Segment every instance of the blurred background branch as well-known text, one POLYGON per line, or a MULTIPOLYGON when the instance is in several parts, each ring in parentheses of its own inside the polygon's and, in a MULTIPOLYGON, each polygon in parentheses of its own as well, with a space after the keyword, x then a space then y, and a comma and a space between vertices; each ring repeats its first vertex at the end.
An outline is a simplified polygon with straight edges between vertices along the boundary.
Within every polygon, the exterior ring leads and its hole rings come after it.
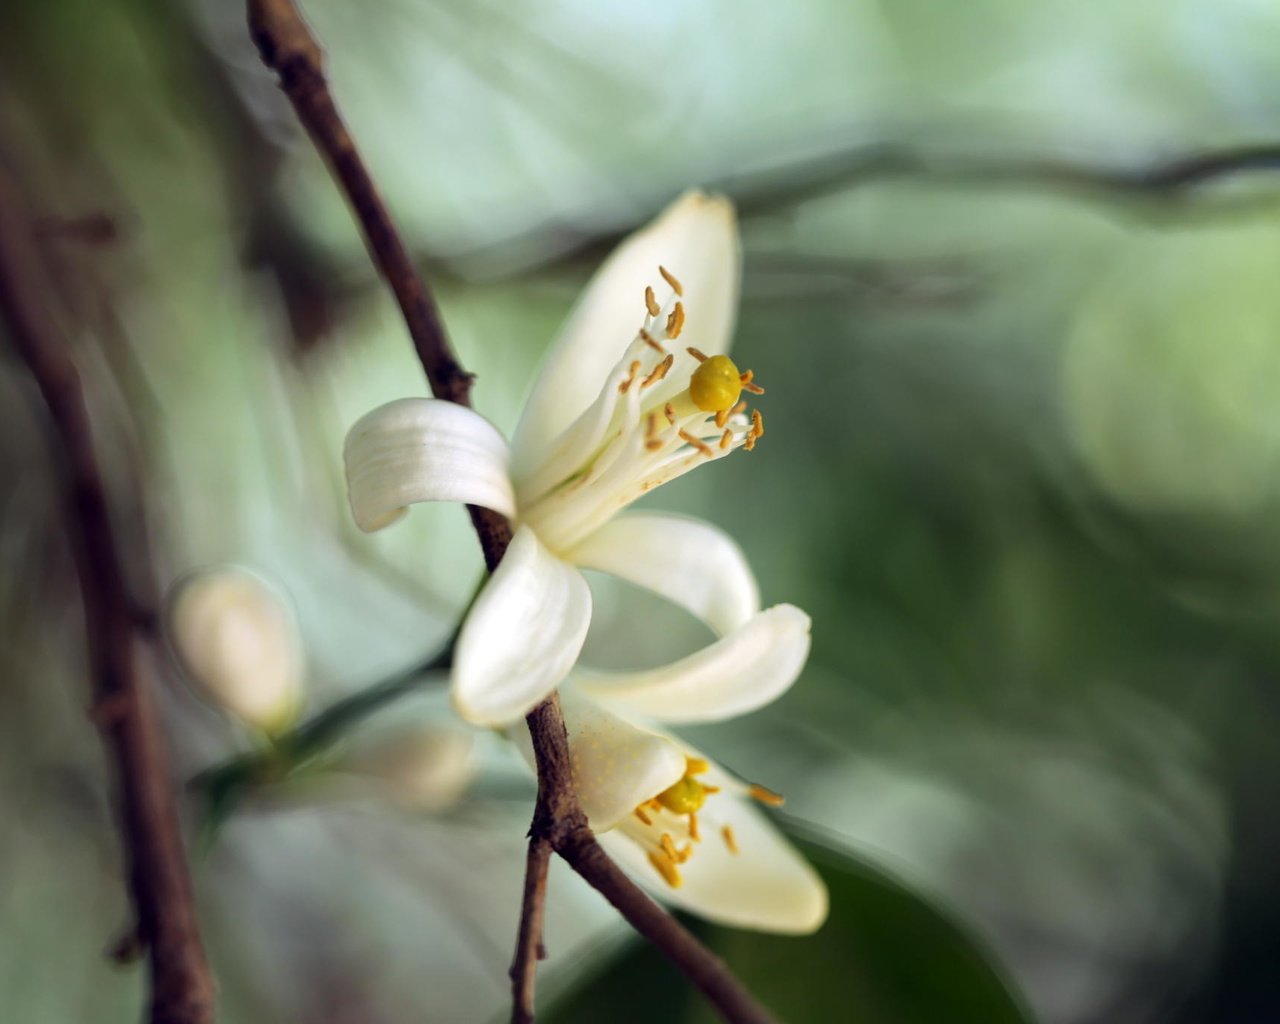
MULTIPOLYGON (((130 592, 114 534, 109 503, 81 381, 67 343, 49 307, 49 290, 40 279, 32 225, 14 185, 0 176, 0 306, 13 343, 40 391, 58 448, 53 454, 64 482, 66 528, 79 575, 93 703, 90 715, 101 733, 114 762, 130 888, 136 915, 136 944, 147 951, 151 980, 149 1019, 155 1024, 208 1024, 213 1021, 215 991, 202 943, 165 744, 140 649, 138 604, 130 592)), ((127 939, 120 949, 136 945, 127 939)))

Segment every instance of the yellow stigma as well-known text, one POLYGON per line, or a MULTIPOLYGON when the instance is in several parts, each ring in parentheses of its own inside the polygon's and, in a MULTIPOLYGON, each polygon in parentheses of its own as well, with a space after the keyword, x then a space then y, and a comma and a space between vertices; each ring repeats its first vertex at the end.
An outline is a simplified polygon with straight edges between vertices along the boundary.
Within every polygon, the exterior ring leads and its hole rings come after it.
POLYGON ((714 355, 705 359, 692 374, 689 386, 689 394, 696 407, 705 412, 718 412, 731 408, 738 400, 743 387, 739 370, 730 358, 724 355, 714 355))
POLYGON ((708 792, 705 786, 689 775, 686 775, 655 798, 661 805, 674 813, 684 815, 694 813, 702 807, 706 800, 708 792))

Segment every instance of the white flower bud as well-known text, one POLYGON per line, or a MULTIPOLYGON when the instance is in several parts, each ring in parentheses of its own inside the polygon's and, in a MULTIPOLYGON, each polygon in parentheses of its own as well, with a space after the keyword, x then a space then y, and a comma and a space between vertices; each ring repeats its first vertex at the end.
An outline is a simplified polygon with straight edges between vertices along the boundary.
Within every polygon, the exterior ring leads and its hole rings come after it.
POLYGON ((180 582, 167 610, 170 642, 187 676, 211 701, 248 724, 269 734, 284 730, 295 720, 302 706, 303 651, 292 609, 282 596, 258 576, 238 568, 216 568, 197 573, 180 582))
POLYGON ((383 785, 386 796, 406 809, 437 813, 456 803, 476 773, 473 732, 454 725, 425 722, 393 728, 362 739, 341 764, 342 769, 370 777, 383 785))

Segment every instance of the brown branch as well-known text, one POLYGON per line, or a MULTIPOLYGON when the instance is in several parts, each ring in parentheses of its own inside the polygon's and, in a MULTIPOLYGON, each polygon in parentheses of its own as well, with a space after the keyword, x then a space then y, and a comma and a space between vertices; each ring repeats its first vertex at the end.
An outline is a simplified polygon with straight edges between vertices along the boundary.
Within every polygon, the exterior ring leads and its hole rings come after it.
POLYGON ((215 991, 202 944, 165 747, 140 657, 136 618, 111 522, 105 483, 97 458, 80 379, 62 332, 41 297, 47 290, 39 272, 33 230, 11 185, 0 180, 0 308, 16 350, 32 374, 49 413, 64 479, 67 520, 84 610, 93 693, 92 717, 115 764, 121 807, 122 831, 138 941, 148 949, 151 979, 149 1017, 152 1024, 206 1024, 214 1019, 215 991))
MULTIPOLYGON (((537 761, 539 792, 532 823, 519 937, 512 970, 515 1021, 532 1021, 534 981, 544 919, 548 849, 552 849, 614 905, 635 929, 661 949, 729 1020, 746 1024, 768 1024, 773 1018, 732 975, 724 963, 638 888, 605 854, 590 829, 577 796, 565 724, 554 693, 526 717, 537 761)), ((247 0, 249 27, 264 63, 278 74, 281 87, 342 188, 361 227, 372 258, 397 299, 434 396, 469 406, 472 377, 454 357, 429 289, 415 267, 335 105, 325 77, 323 51, 292 0, 247 0)), ((486 509, 468 506, 488 567, 494 570, 511 540, 511 527, 505 517, 486 509)))

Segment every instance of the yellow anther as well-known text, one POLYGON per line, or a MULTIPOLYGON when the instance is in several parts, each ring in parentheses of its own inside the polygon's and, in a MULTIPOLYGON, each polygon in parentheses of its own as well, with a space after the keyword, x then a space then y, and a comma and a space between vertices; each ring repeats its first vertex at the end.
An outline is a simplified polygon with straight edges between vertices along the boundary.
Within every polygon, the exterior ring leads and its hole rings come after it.
POLYGON ((744 412, 747 407, 746 401, 739 401, 729 412, 730 416, 738 415, 744 412))
POLYGON ((761 395, 765 394, 765 388, 751 382, 742 383, 742 389, 754 395, 761 395))
POLYGON ((700 841, 700 837, 698 827, 697 813, 691 812, 688 815, 688 827, 690 838, 694 841, 700 841))
POLYGON ((650 862, 672 888, 679 888, 682 884, 682 878, 674 862, 664 853, 660 851, 650 851, 648 857, 650 862))
POLYGON ((691 775, 703 774, 710 770, 710 762, 703 758, 692 756, 686 756, 686 774, 691 775))
POLYGON ((646 287, 645 292, 645 304, 650 316, 658 316, 661 310, 652 287, 646 287))
POLYGON ((651 372, 641 383, 642 390, 663 379, 671 368, 674 360, 674 354, 668 354, 651 372))
POLYGON ((669 338, 673 340, 679 337, 685 321, 685 314, 683 304, 677 301, 668 319, 666 325, 666 331, 669 338))
POLYGON ((652 825, 652 820, 644 810, 642 807, 638 806, 633 810, 635 815, 644 825, 648 826, 652 825))
POLYGON ((712 795, 721 792, 721 787, 705 784, 702 785, 707 795, 712 795))
POLYGON ((768 806, 777 807, 782 806, 785 801, 784 797, 762 786, 751 784, 748 788, 748 793, 750 797, 768 806))
POLYGON ((716 412, 732 408, 738 401, 743 387, 737 367, 727 355, 718 355, 706 358, 690 377, 689 394, 696 407, 705 412, 716 412))
POLYGON ((676 422, 676 416, 673 405, 669 402, 664 405, 664 414, 670 425, 674 425, 676 422))
POLYGON ((646 330, 642 328, 639 333, 641 338, 645 344, 660 352, 666 351, 663 345, 646 330))
POLYGON ((714 451, 705 442, 691 434, 684 429, 680 429, 677 434, 685 441, 705 456, 710 457, 714 457, 714 451))
POLYGON ((700 810, 706 799, 706 787, 690 776, 686 775, 657 796, 657 801, 664 807, 677 814, 689 814, 700 810))
POLYGON ((685 349, 692 356, 700 362, 705 362, 708 358, 705 354, 698 349, 690 346, 685 349))
POLYGON ((672 836, 668 833, 663 833, 660 839, 660 844, 663 851, 671 860, 679 862, 679 855, 674 843, 672 836))
POLYGON ((725 825, 720 832, 724 841, 731 854, 737 854, 739 850, 734 833, 730 825, 725 825))
POLYGON ((717 427, 723 429, 726 425, 731 412, 727 409, 723 409, 716 413, 715 418, 715 423, 717 427))
POLYGON ((726 428, 722 435, 718 446, 723 450, 729 448, 732 442, 733 433, 731 429, 726 428))
POLYGON ((677 296, 683 297, 684 292, 683 287, 680 281, 664 267, 660 265, 658 269, 660 274, 672 288, 677 296))
POLYGON ((664 447, 666 443, 661 437, 653 437, 645 440, 645 448, 649 451, 657 451, 664 447))
POLYGON ((752 422, 751 431, 757 439, 764 436, 763 420, 762 415, 758 409, 752 411, 752 422))
POLYGON ((635 360, 630 364, 629 371, 629 376, 625 380, 621 382, 618 389, 620 393, 626 393, 631 385, 635 380, 642 365, 641 360, 635 360))

